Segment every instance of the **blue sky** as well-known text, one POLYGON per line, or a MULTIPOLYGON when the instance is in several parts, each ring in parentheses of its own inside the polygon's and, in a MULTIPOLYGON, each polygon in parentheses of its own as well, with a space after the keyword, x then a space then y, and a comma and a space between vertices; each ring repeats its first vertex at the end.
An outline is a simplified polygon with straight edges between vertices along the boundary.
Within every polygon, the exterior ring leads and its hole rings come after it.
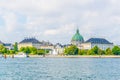
POLYGON ((19 42, 20 41, 26 37, 35 37, 41 41, 43 40, 52 42, 53 43, 57 43, 57 42, 65 44, 66 43, 70 43, 70 41, 77 28, 78 27, 85 40, 89 39, 91 37, 100 37, 105 38, 112 42, 116 44, 120 44, 120 36, 119 38, 120 32, 120 4, 119 6, 120 0, 0 0, 0 40, 3 42, 10 42, 14 43, 15 41, 19 42))

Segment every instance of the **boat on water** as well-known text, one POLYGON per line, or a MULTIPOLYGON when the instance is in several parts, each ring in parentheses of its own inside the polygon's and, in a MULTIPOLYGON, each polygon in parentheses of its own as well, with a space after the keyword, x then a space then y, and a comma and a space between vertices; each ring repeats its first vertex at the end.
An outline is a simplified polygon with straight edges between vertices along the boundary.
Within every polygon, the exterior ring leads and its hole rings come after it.
POLYGON ((27 57, 28 57, 26 54, 21 52, 22 53, 19 53, 13 56, 16 57, 21 58, 24 57, 22 58, 27 57))

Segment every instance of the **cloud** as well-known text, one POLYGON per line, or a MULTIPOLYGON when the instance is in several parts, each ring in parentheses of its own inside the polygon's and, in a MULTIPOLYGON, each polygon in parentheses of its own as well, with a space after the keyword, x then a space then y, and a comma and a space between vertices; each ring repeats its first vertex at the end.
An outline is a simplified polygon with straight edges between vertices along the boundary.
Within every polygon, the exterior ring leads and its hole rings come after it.
POLYGON ((56 29, 50 29, 45 31, 44 34, 49 36, 50 35, 57 35, 57 34, 61 35, 67 33, 65 34, 70 34, 72 30, 73 31, 76 27, 77 30, 77 28, 75 24, 66 24, 56 29))
POLYGON ((9 32, 13 31, 16 27, 17 25, 17 21, 16 17, 17 17, 15 14, 6 12, 3 16, 2 16, 5 22, 5 26, 7 31, 9 32))
POLYGON ((49 40, 53 42, 57 42, 68 43, 75 32, 77 27, 79 28, 82 35, 87 39, 92 36, 94 35, 99 37, 100 36, 104 36, 109 39, 115 43, 119 44, 120 42, 119 43, 120 38, 116 38, 118 37, 117 34, 120 34, 118 30, 119 30, 120 14, 120 4, 119 6, 120 1, 118 0, 11 0, 13 1, 7 0, 1 0, 0 3, 0 21, 4 23, 0 25, 0 29, 3 30, 1 29, 5 30, 0 32, 1 37, 0 38, 6 41, 9 41, 8 37, 11 38, 11 41, 19 41, 23 38, 30 35, 31 36, 37 36, 41 40, 46 39, 44 40, 49 40), (1 35, 4 33, 6 36, 1 35), (111 33, 111 35, 108 34, 111 33), (56 37, 56 39, 53 38, 56 37), (16 38, 17 36, 17 40, 16 38))

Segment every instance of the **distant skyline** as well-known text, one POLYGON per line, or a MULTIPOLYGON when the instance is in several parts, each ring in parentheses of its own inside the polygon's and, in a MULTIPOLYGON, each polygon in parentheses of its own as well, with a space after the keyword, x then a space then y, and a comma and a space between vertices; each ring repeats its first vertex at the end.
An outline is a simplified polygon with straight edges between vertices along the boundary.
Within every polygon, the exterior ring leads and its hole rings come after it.
POLYGON ((115 44, 120 44, 120 36, 119 38, 120 33, 119 29, 120 29, 120 0, 0 0, 0 40, 3 42, 9 43, 9 42, 13 43, 17 41, 18 43, 26 37, 36 37, 38 40, 43 41, 41 40, 49 41, 53 43, 59 43, 66 44, 70 43, 72 37, 75 33, 77 28, 79 28, 80 32, 80 34, 85 38, 83 39, 87 40, 92 37, 96 37, 105 38, 111 42, 115 44))

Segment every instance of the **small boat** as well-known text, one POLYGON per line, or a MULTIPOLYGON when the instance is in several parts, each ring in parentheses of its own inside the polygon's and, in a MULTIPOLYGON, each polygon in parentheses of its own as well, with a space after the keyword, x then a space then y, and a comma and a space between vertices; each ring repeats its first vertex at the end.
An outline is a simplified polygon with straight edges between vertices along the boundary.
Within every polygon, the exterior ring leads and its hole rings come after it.
POLYGON ((23 58, 28 56, 26 54, 21 52, 22 53, 19 53, 13 56, 15 57, 22 58, 23 56, 23 58))

